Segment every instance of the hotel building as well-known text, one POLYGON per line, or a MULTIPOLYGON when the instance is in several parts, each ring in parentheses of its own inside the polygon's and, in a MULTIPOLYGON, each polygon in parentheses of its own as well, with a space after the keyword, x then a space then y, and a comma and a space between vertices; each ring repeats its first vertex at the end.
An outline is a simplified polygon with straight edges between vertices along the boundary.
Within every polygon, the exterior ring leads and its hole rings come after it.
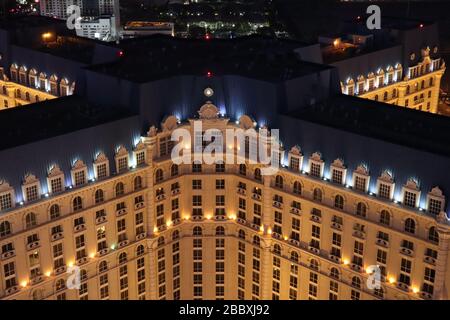
POLYGON ((320 45, 251 37, 229 41, 187 40, 161 36, 129 40, 111 45, 59 33, 56 25, 32 28, 17 20, 13 29, 0 29, 1 69, 10 80, 13 63, 75 82, 73 94, 0 112, 0 164, 0 299, 292 299, 370 300, 377 299, 448 299, 450 225, 448 219, 449 118, 341 94, 338 68, 321 64, 320 45), (198 120, 205 131, 245 130, 244 144, 222 140, 223 149, 236 156, 237 162, 198 163, 194 161, 175 164, 171 153, 177 143, 170 138, 175 130, 184 129, 191 133, 191 141, 183 141, 183 153, 200 154, 208 144, 193 129, 198 120), (262 175, 267 164, 249 159, 248 147, 255 146, 272 154, 274 144, 281 147, 273 156, 281 167, 272 175, 262 175), (53 46, 40 44, 43 29, 59 39, 53 46), (374 265, 379 269, 381 285, 373 288, 369 285, 374 265), (261 135, 265 127, 280 128, 280 138, 261 135), (28 30, 27 37, 20 37, 20 25, 28 30), (72 287, 74 276, 80 280, 79 286, 72 287), (83 57, 73 54, 74 45, 83 57))
POLYGON ((365 19, 358 19, 349 23, 342 35, 337 35, 320 37, 324 61, 338 68, 341 80, 341 90, 343 94, 354 95, 361 98, 373 100, 408 108, 434 113, 438 112, 441 79, 446 69, 445 63, 440 56, 437 34, 437 24, 411 20, 403 20, 383 18, 383 29, 376 32, 365 29, 365 19), (422 45, 421 50, 414 50, 418 44, 422 45))

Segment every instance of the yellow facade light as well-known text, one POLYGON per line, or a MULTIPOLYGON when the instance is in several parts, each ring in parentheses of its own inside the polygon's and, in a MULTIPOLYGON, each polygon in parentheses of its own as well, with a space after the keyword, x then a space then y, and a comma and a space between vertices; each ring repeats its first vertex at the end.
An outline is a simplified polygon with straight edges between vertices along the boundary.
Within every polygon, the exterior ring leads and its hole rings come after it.
POLYGON ((47 271, 45 274, 46 277, 50 277, 51 275, 51 271, 47 271))
POLYGON ((351 262, 347 259, 344 259, 343 262, 344 265, 347 265, 351 262))
POLYGON ((91 259, 95 258, 96 254, 97 253, 93 252, 89 254, 89 258, 91 258, 91 259))
POLYGON ((413 287, 412 289, 413 293, 418 293, 419 292, 419 288, 417 287, 413 287))
POLYGON ((172 226, 173 223, 172 220, 168 220, 166 223, 167 228, 168 227, 172 226))
POLYGON ((389 279, 388 279, 390 284, 394 284, 396 281, 394 277, 389 277, 389 279))
POLYGON ((23 288, 27 287, 28 283, 29 282, 25 280, 20 283, 21 287, 25 287, 23 288))

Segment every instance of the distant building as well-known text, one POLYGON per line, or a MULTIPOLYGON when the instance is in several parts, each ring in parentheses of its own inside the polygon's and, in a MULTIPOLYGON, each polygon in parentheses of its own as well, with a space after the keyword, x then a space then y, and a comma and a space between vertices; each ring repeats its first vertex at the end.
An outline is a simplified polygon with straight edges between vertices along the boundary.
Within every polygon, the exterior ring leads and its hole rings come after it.
POLYGON ((40 0, 40 9, 41 15, 46 16, 52 17, 60 19, 67 19, 67 8, 71 5, 76 5, 80 7, 80 14, 88 16, 112 15, 114 10, 114 0, 40 0))
POLYGON ((174 34, 174 23, 168 22, 162 22, 140 21, 132 21, 125 24, 121 33, 121 38, 132 38, 141 36, 145 36, 155 34, 163 34, 173 36, 174 34))
POLYGON ((110 41, 115 39, 117 35, 117 29, 115 23, 115 19, 113 15, 109 17, 101 17, 97 18, 91 17, 85 17, 80 23, 80 28, 76 29, 76 32, 78 36, 106 41, 110 41))

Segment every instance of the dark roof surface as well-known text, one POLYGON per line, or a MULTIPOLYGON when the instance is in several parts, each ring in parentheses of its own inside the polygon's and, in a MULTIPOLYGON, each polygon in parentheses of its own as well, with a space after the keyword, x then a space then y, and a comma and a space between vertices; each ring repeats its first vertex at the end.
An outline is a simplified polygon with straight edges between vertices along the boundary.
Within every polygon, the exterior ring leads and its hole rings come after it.
POLYGON ((107 109, 98 107, 88 103, 81 97, 75 95, 32 104, 0 111, 0 118, 0 150, 2 150, 21 145, 49 138, 116 120, 128 117, 133 115, 130 110, 111 107, 107 109))
POLYGON ((422 150, 450 157, 450 118, 416 110, 405 108, 361 98, 344 95, 338 95, 324 103, 305 107, 288 114, 289 116, 355 133, 422 150))
POLYGON ((91 70, 130 80, 136 82, 145 82, 182 74, 189 75, 206 75, 209 70, 214 75, 225 75, 234 74, 266 81, 282 81, 329 69, 327 66, 301 61, 294 50, 309 45, 301 42, 269 39, 258 36, 254 36, 232 40, 214 39, 209 40, 179 39, 161 35, 155 35, 143 39, 126 41, 122 41, 119 46, 123 49, 123 56, 120 61, 91 67, 91 70))

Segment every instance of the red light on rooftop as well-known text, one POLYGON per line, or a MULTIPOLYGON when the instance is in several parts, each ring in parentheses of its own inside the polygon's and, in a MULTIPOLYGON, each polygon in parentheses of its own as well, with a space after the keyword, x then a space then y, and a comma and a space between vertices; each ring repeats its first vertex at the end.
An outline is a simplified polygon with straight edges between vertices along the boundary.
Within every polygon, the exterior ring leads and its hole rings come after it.
POLYGON ((425 25, 421 23, 419 26, 421 28, 425 27, 423 26, 425 25))
POLYGON ((357 16, 357 20, 360 20, 361 18, 361 16, 357 16))
POLYGON ((212 77, 212 72, 211 71, 207 71, 207 74, 206 74, 208 78, 212 77))
POLYGON ((124 56, 124 52, 121 50, 116 54, 120 57, 123 57, 124 56))
POLYGON ((210 40, 211 36, 209 34, 205 34, 205 40, 210 40))

